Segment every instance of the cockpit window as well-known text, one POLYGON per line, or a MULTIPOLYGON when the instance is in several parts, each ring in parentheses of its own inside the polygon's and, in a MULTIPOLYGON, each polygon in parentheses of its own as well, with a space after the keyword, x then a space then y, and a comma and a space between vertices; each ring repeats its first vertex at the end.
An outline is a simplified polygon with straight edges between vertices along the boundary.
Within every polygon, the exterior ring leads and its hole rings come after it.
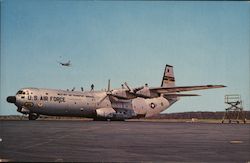
POLYGON ((21 90, 20 90, 15 94, 22 94, 25 93, 21 90))

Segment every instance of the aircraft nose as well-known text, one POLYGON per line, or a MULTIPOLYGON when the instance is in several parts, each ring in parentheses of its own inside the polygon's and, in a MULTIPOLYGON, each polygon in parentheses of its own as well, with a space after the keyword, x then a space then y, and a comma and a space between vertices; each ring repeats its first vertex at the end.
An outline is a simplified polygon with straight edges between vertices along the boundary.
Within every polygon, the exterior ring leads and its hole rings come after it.
POLYGON ((16 103, 16 97, 14 96, 8 96, 7 98, 7 102, 12 103, 16 103))

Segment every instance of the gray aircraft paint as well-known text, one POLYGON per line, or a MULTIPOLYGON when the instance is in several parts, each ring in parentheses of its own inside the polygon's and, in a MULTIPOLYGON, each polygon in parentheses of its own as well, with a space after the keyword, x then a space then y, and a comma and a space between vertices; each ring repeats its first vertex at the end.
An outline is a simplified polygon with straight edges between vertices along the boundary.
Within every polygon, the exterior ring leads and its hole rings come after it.
POLYGON ((132 89, 125 83, 126 87, 105 91, 87 91, 83 92, 77 91, 69 91, 52 89, 36 88, 24 88, 18 91, 16 95, 7 97, 7 102, 13 103, 18 107, 17 111, 25 114, 29 114, 29 119, 34 120, 40 115, 63 116, 74 116, 109 119, 119 120, 138 117, 149 117, 160 113, 165 110, 178 100, 180 96, 197 96, 194 94, 178 94, 179 92, 184 91, 199 90, 203 89, 220 88, 226 86, 220 85, 187 86, 185 87, 175 87, 175 80, 173 70, 173 66, 166 65, 162 81, 161 87, 152 88, 145 86, 132 89))

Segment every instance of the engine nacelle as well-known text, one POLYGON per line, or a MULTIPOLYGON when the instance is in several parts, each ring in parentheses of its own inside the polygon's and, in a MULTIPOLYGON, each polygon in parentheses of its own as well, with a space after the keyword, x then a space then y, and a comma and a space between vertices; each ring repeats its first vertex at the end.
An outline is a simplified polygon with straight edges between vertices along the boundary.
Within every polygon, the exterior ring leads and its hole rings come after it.
POLYGON ((132 99, 136 97, 136 96, 132 94, 126 89, 116 89, 118 90, 113 90, 112 93, 112 95, 119 98, 128 99, 132 99))
POLYGON ((143 88, 137 91, 136 94, 140 96, 150 98, 151 97, 151 93, 149 88, 147 87, 143 87, 143 88))

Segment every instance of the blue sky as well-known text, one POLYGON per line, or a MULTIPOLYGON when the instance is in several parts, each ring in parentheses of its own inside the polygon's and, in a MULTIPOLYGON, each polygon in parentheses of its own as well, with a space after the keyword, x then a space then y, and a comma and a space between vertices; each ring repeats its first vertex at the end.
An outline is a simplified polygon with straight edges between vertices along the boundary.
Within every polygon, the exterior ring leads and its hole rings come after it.
POLYGON ((20 88, 31 87, 65 89, 75 87, 79 90, 82 85, 87 90, 93 82, 96 89, 103 89, 107 87, 107 82, 110 78, 112 88, 119 88, 121 83, 127 81, 131 87, 137 87, 147 83, 152 87, 160 86, 165 64, 173 65, 176 79, 176 85, 224 84, 228 88, 210 90, 196 91, 201 97, 184 97, 165 112, 204 111, 221 111, 225 109, 224 95, 233 93, 241 94, 245 108, 250 108, 250 71, 250 2, 193 2, 135 1, 64 1, 2 0, 1 5, 1 106, 0 115, 17 114, 15 106, 6 102, 6 97, 15 94, 20 88), (62 61, 71 60, 73 67, 67 68, 58 66, 57 60, 62 61))

